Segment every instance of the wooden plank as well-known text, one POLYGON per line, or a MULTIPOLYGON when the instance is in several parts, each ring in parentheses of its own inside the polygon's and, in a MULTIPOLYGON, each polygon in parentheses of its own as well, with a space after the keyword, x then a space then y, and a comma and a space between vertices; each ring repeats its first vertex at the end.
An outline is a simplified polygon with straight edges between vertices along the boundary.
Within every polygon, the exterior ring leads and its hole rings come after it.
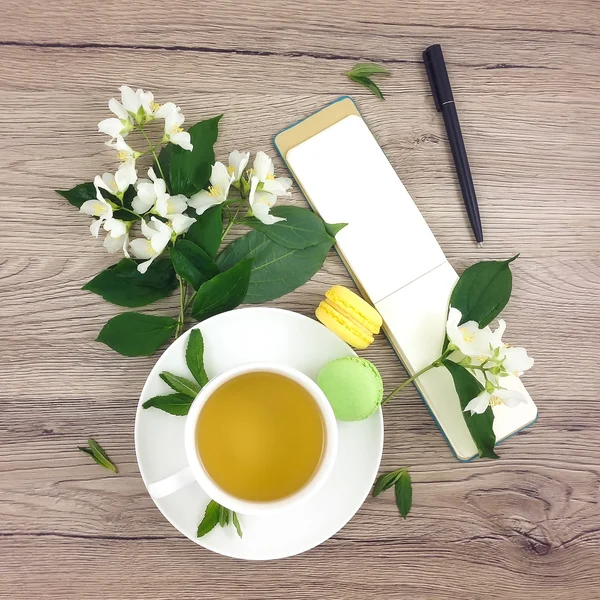
MULTIPOLYGON (((5 0, 0 48, 1 132, 0 200, 4 208, 0 224, 0 404, 0 598, 23 599, 178 598, 237 599, 524 598, 598 598, 600 453, 596 441, 600 432, 597 358, 600 354, 600 119, 599 6, 592 1, 472 2, 333 2, 314 10, 275 0, 250 13, 230 0, 208 5, 179 0, 164 6, 97 3, 5 0), (262 565, 233 561, 195 547, 167 523, 147 495, 137 469, 132 434, 137 396, 156 357, 124 359, 93 340, 105 321, 122 310, 79 288, 113 260, 87 231, 88 220, 53 193, 115 166, 95 123, 109 115, 105 104, 123 82, 151 89, 159 99, 177 101, 190 122, 225 112, 216 153, 223 159, 232 148, 272 151, 272 134, 342 94, 351 94, 457 270, 483 258, 503 258, 518 252, 513 297, 504 314, 508 322, 507 340, 527 346, 537 363, 525 381, 541 411, 537 425, 500 445, 501 461, 460 464, 454 458, 413 388, 386 407, 385 470, 409 464, 414 483, 414 508, 406 522, 399 519, 391 494, 367 500, 355 518, 328 542, 301 556, 262 565), (486 241, 483 253, 473 245, 440 117, 434 110, 419 53, 434 42, 444 43, 483 215, 486 241), (342 76, 355 61, 366 58, 386 63, 393 73, 381 83, 388 99, 383 103, 342 76), (105 472, 75 449, 90 436, 97 438, 120 467, 117 477, 105 472)), ((352 285, 337 256, 332 252, 321 272, 300 289, 272 303, 310 316, 325 290, 334 283, 352 285)), ((362 355, 377 363, 390 390, 407 375, 382 337, 362 355)), ((175 315, 176 297, 157 302, 145 312, 175 315)), ((290 202, 304 204, 295 190, 290 202)))

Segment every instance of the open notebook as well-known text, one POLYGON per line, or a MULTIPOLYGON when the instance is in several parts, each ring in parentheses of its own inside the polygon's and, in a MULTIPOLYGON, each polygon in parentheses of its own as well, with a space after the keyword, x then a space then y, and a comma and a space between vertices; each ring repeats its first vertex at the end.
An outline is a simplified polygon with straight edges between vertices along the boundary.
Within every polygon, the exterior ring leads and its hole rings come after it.
MULTIPOLYGON (((275 143, 311 206, 327 223, 345 222, 349 225, 337 234, 337 250, 362 293, 380 312, 384 321, 384 331, 408 371, 413 374, 439 357, 444 337, 448 301, 457 276, 424 219, 351 100, 346 98, 276 136, 275 143)), ((416 382, 418 389, 457 457, 467 461, 477 455, 477 450, 465 424, 451 376, 446 369, 439 368, 428 372, 416 382)), ((527 402, 515 408, 495 407, 494 429, 498 442, 532 423, 537 415, 537 408, 517 378, 510 384, 526 394, 527 402)))

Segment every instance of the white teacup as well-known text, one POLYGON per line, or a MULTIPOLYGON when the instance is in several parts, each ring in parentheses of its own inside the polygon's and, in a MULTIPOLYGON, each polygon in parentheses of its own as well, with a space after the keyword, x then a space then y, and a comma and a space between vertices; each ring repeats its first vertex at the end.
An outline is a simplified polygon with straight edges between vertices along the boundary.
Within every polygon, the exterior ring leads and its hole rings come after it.
POLYGON ((330 404, 323 392, 314 381, 299 371, 290 367, 271 363, 254 363, 231 369, 213 379, 202 389, 193 402, 186 418, 184 438, 188 466, 176 473, 164 479, 148 485, 148 491, 153 498, 161 498, 171 494, 196 480, 209 497, 225 507, 241 514, 264 514, 285 510, 307 500, 319 490, 330 475, 336 459, 338 444, 338 433, 336 420, 330 404), (199 417, 208 398, 224 383, 240 375, 254 372, 269 372, 284 376, 300 385, 309 393, 316 403, 321 415, 325 433, 324 447, 320 462, 315 472, 303 487, 291 495, 275 501, 258 502, 241 499, 228 493, 215 484, 203 466, 196 445, 196 430, 199 417))

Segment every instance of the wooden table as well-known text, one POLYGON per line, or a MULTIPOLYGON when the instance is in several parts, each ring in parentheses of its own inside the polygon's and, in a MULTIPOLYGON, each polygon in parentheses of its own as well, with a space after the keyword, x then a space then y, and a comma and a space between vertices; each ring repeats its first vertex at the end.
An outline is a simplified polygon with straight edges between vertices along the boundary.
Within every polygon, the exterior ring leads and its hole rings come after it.
MULTIPOLYGON (((0 598, 15 599, 211 599, 552 598, 600 598, 600 449, 600 367, 600 6, 592 0, 471 1, 267 2, 244 6, 235 1, 144 3, 4 0, 0 52, 2 146, 0 244, 1 255, 0 492, 0 598), (301 556, 261 565, 226 559, 193 545, 166 522, 145 491, 134 456, 133 424, 139 390, 156 358, 124 359, 93 340, 103 323, 122 310, 79 288, 113 260, 87 230, 88 221, 54 193, 114 166, 95 123, 108 116, 106 102, 123 82, 153 90, 158 99, 178 102, 190 122, 224 112, 217 156, 236 148, 272 152, 272 134, 343 94, 352 95, 455 268, 460 271, 477 260, 522 255, 514 265, 514 295, 505 313, 509 340, 527 347, 537 362, 525 381, 540 410, 539 423, 500 446, 501 460, 458 464, 413 388, 385 409, 386 437, 382 469, 410 465, 414 484, 414 507, 407 521, 400 520, 391 495, 367 500, 354 519, 328 542, 301 556), (483 215, 486 240, 484 251, 475 248, 462 205, 440 115, 435 112, 421 61, 422 49, 438 41, 445 49, 483 215), (380 83, 388 99, 381 102, 341 74, 364 59, 387 65, 392 74, 380 83), (90 436, 99 439, 121 469, 114 477, 75 449, 90 436)), ((330 284, 351 282, 333 251, 322 270, 304 287, 272 304, 310 315, 330 284)), ((390 389, 407 375, 383 338, 362 354, 378 364, 390 389)), ((148 312, 165 315, 175 312, 175 298, 152 305, 148 312)), ((292 202, 304 203, 296 189, 292 202)))

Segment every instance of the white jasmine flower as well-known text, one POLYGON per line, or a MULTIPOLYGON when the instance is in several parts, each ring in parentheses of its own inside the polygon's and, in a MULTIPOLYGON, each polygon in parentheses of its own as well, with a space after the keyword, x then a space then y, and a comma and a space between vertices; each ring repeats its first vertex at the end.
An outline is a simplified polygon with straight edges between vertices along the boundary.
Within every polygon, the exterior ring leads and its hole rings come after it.
POLYGON ((171 196, 167 194, 163 194, 160 198, 157 199, 155 206, 156 213, 167 219, 172 219, 173 216, 182 214, 188 208, 187 197, 183 195, 177 195, 171 196))
POLYGON ((134 123, 132 118, 123 105, 114 98, 111 98, 108 103, 109 109, 117 116, 111 118, 105 119, 98 123, 98 130, 114 138, 118 135, 122 135, 124 137, 133 129, 134 123))
POLYGON ((101 176, 96 176, 94 180, 94 184, 97 190, 100 188, 104 189, 113 195, 122 198, 125 191, 137 181, 137 173, 135 167, 135 162, 131 159, 121 164, 115 174, 105 173, 101 176))
POLYGON ((228 170, 229 174, 233 177, 233 184, 237 183, 240 179, 249 161, 250 154, 249 152, 243 153, 237 150, 235 150, 230 153, 229 158, 229 163, 228 170))
POLYGON ((121 236, 117 238, 112 237, 109 232, 104 239, 103 245, 110 254, 115 253, 121 250, 124 252, 125 257, 129 258, 130 256, 127 248, 129 241, 129 235, 127 232, 121 236))
POLYGON ((285 177, 274 178, 274 166, 272 160, 266 153, 259 151, 256 155, 253 166, 253 176, 257 177, 259 184, 258 189, 272 194, 276 196, 290 196, 291 194, 288 190, 292 184, 292 179, 285 177))
POLYGON ((112 206, 110 205, 102 195, 97 185, 96 186, 96 199, 89 200, 83 203, 80 208, 80 212, 98 218, 94 220, 90 226, 90 231, 94 237, 98 237, 100 227, 105 220, 112 218, 113 212, 112 206))
POLYGON ((128 232, 130 224, 113 217, 105 220, 102 227, 108 232, 105 238, 103 245, 110 253, 114 253, 122 249, 126 257, 130 258, 127 250, 127 246, 129 238, 128 232))
POLYGON ((118 159, 122 162, 126 162, 130 160, 134 161, 141 156, 141 152, 136 151, 127 144, 124 139, 120 134, 117 134, 113 140, 106 142, 106 145, 116 150, 118 154, 118 159))
POLYGON ((185 214, 174 214, 171 218, 170 225, 174 232, 178 235, 185 233, 189 228, 192 224, 196 222, 196 219, 190 217, 185 214))
POLYGON ((139 214, 143 214, 152 209, 160 198, 162 200, 169 197, 166 191, 166 182, 162 179, 158 178, 152 167, 148 171, 149 180, 139 180, 137 183, 137 194, 132 203, 132 207, 135 212, 139 214))
POLYGON ((203 190, 193 195, 189 200, 189 205, 196 209, 197 214, 201 215, 209 208, 216 205, 221 204, 227 200, 230 187, 233 181, 233 177, 223 163, 217 161, 212 167, 210 179, 210 185, 208 190, 203 190))
POLYGON ((185 119, 178 106, 171 102, 167 102, 158 109, 154 115, 158 118, 162 118, 165 120, 163 141, 168 141, 181 147, 186 150, 192 150, 191 137, 189 133, 183 130, 182 125, 185 119))
POLYGON ((534 359, 528 356, 525 348, 516 348, 505 346, 500 349, 498 360, 506 372, 510 375, 519 377, 526 371, 532 367, 534 363, 534 359))
POLYGON ((136 119, 138 123, 143 123, 148 120, 153 118, 159 107, 154 101, 154 97, 151 91, 146 92, 141 89, 134 90, 128 86, 121 86, 119 89, 121 92, 122 105, 129 114, 136 119))
POLYGON ((277 199, 276 196, 269 192, 257 190, 259 182, 258 176, 252 176, 251 183, 250 193, 248 198, 252 214, 263 223, 267 225, 270 225, 280 221, 284 221, 286 219, 280 217, 276 217, 270 214, 270 210, 275 204, 277 199))
POLYGON ((459 326, 462 316, 461 312, 454 307, 450 307, 446 327, 446 331, 451 344, 466 356, 482 358, 491 357, 495 348, 493 344, 497 344, 500 342, 498 332, 504 330, 505 324, 501 325, 496 332, 492 332, 489 326, 482 328, 474 321, 469 321, 459 326))
POLYGON ((129 245, 133 255, 137 258, 142 259, 148 259, 144 262, 139 264, 137 268, 140 273, 145 273, 155 258, 161 254, 168 244, 174 231, 166 224, 153 216, 148 224, 143 218, 141 221, 141 230, 146 239, 134 239, 129 245))
POLYGON ((492 391, 491 393, 486 390, 482 392, 475 398, 470 401, 463 411, 469 411, 473 414, 482 414, 490 406, 497 406, 503 404, 511 408, 516 406, 525 401, 525 396, 521 393, 517 391, 499 388, 492 391))

